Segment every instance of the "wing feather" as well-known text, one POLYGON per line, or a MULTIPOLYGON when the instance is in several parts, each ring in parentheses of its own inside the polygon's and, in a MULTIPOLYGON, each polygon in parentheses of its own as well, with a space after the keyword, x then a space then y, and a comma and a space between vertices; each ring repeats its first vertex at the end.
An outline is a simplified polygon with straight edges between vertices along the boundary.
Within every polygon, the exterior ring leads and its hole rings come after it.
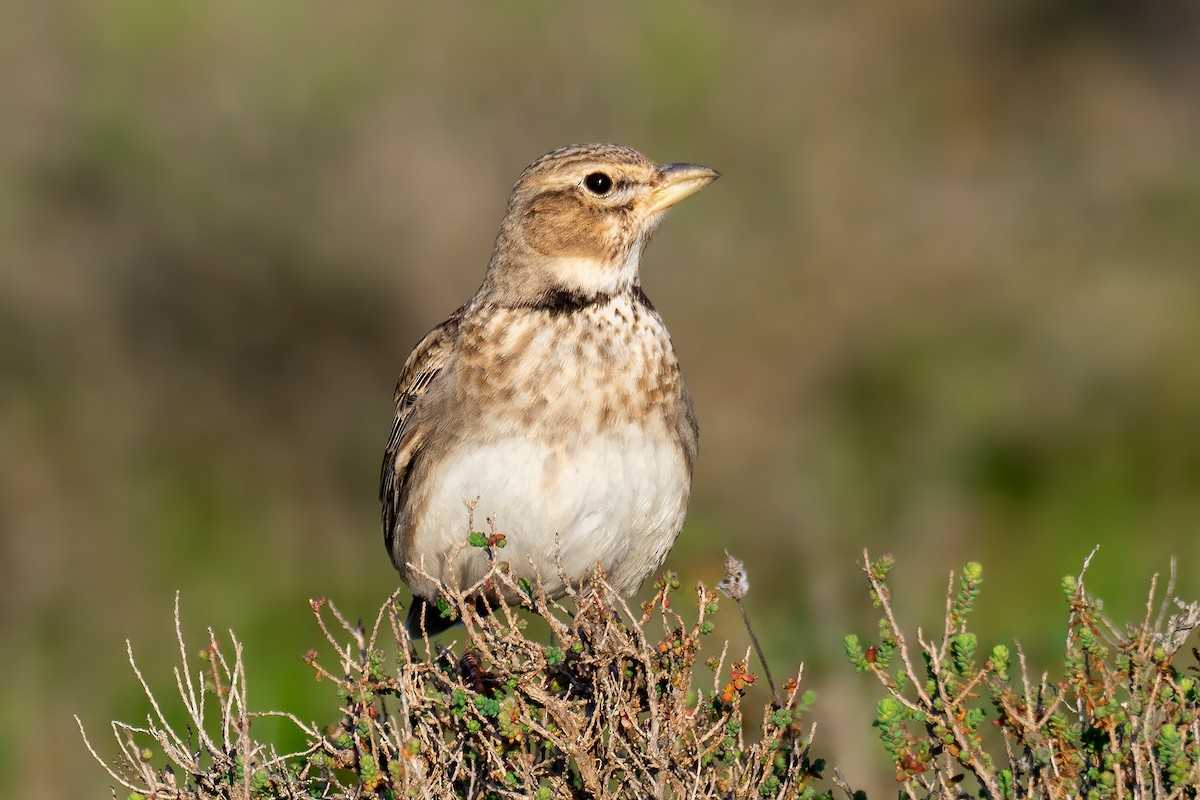
POLYGON ((420 447, 422 437, 414 413, 421 399, 435 381, 451 356, 458 334, 463 308, 460 308, 445 321, 428 333, 411 352, 399 377, 394 396, 396 410, 381 469, 380 494, 384 539, 389 552, 396 558, 394 547, 406 495, 407 484, 413 460, 420 447))

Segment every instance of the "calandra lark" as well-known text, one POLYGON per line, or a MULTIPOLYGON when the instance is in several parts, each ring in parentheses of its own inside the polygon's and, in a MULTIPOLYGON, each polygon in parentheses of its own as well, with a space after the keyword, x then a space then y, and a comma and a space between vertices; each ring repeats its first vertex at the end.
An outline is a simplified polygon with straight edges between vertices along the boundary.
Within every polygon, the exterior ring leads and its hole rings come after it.
POLYGON ((565 593, 562 577, 576 584, 600 566, 615 589, 629 595, 662 563, 683 525, 697 445, 697 424, 668 331, 639 284, 639 260, 652 233, 670 207, 718 178, 717 171, 691 163, 656 164, 633 149, 607 143, 563 147, 537 160, 523 172, 512 191, 483 282, 473 297, 419 342, 406 361, 395 392, 396 412, 382 467, 381 494, 384 537, 394 564, 415 595, 408 617, 409 631, 435 633, 449 625, 436 612, 424 613, 439 591, 427 575, 464 589, 478 581, 489 567, 481 550, 463 551, 470 506, 506 536, 504 556, 517 576, 540 579, 551 598, 565 593))

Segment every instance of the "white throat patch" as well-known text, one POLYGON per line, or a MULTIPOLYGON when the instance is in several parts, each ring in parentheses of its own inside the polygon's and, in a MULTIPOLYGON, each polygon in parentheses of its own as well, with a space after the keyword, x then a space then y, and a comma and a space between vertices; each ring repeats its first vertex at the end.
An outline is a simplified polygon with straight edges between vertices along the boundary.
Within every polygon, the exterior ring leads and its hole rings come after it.
POLYGON ((562 286, 585 293, 613 294, 630 285, 637 277, 640 259, 640 248, 634 248, 628 258, 618 265, 613 265, 596 258, 568 256, 549 258, 548 267, 562 286))

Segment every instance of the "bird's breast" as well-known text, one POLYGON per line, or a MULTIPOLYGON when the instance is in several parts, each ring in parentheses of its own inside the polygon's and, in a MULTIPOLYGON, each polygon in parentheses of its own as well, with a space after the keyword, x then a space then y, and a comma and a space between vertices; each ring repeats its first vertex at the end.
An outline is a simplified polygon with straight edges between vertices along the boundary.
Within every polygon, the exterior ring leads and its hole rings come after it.
MULTIPOLYGON (((643 305, 621 300, 556 316, 529 309, 497 309, 477 319, 465 319, 452 370, 454 395, 435 386, 430 396, 443 420, 453 418, 455 424, 437 427, 413 498, 413 550, 404 557, 415 562, 423 558, 430 573, 463 586, 479 578, 485 568, 479 553, 466 553, 452 568, 443 560, 466 539, 469 504, 474 510, 474 528, 481 531, 489 518, 509 540, 504 556, 522 576, 532 562, 536 572, 553 584, 559 565, 573 581, 582 580, 600 563, 617 589, 629 593, 661 563, 681 527, 690 490, 692 448, 681 439, 677 418, 686 399, 668 334, 657 314, 643 305)), ((433 589, 411 572, 406 578, 417 593, 433 589)))
POLYGON ((550 433, 564 428, 601 430, 650 421, 682 396, 683 389, 677 360, 665 327, 657 314, 622 297, 607 304, 556 316, 531 309, 499 309, 464 330, 459 365, 463 387, 484 414, 501 427, 509 424, 550 433))

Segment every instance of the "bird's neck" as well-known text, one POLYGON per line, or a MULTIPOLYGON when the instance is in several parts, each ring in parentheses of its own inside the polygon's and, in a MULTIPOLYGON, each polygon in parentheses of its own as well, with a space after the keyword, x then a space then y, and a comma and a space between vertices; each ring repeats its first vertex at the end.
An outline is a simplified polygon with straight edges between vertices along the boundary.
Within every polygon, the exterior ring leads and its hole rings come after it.
POLYGON ((477 298, 502 305, 511 306, 544 307, 565 310, 606 302, 613 297, 637 290, 639 285, 638 268, 641 248, 634 250, 619 261, 608 261, 582 256, 550 256, 535 253, 502 260, 499 251, 494 255, 477 298))

